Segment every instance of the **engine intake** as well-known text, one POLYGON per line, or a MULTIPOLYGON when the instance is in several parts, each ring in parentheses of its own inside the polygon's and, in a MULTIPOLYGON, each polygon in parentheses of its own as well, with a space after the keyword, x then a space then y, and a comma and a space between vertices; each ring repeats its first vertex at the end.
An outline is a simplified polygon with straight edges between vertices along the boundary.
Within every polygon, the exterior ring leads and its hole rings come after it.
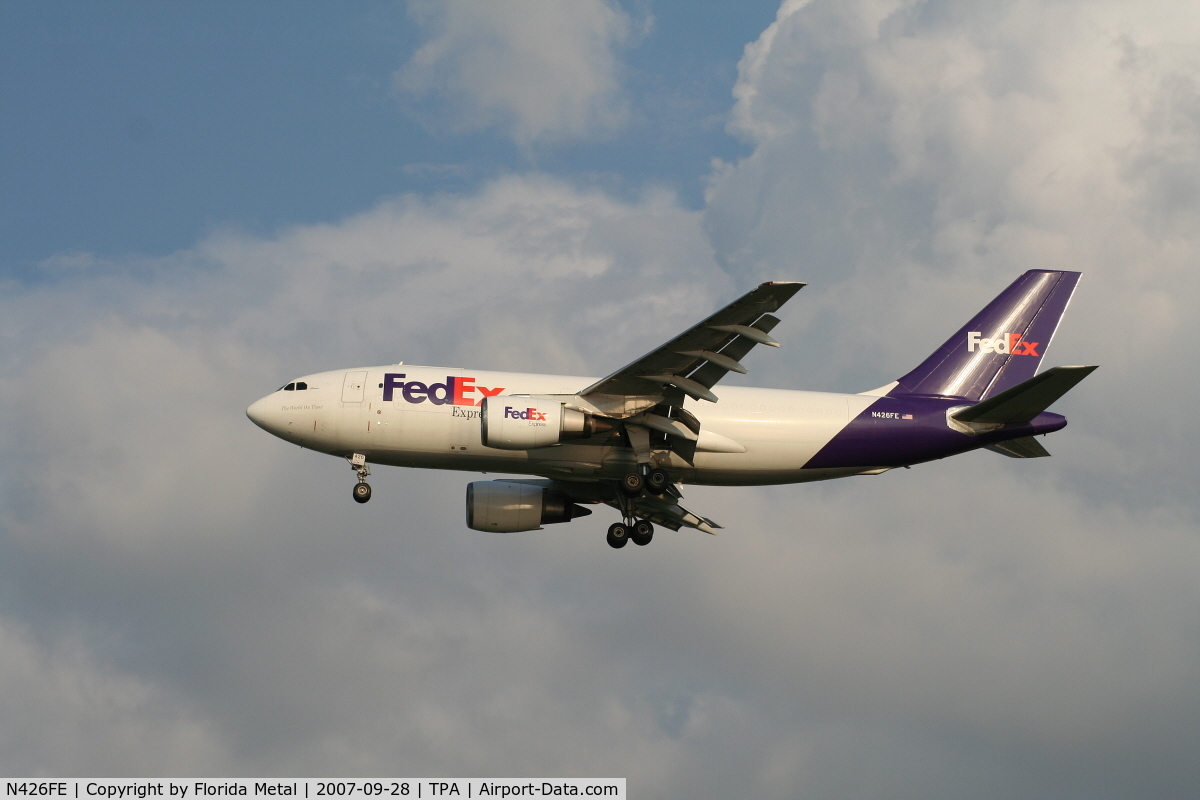
POLYGON ((588 438, 615 429, 614 421, 569 407, 560 401, 510 396, 496 396, 484 399, 481 411, 481 442, 488 447, 509 450, 526 450, 555 445, 565 440, 588 438))
POLYGON ((475 530, 495 532, 516 532, 540 529, 540 525, 564 522, 591 514, 591 510, 573 503, 563 492, 534 485, 501 481, 482 481, 469 483, 466 493, 466 522, 468 527, 475 530))

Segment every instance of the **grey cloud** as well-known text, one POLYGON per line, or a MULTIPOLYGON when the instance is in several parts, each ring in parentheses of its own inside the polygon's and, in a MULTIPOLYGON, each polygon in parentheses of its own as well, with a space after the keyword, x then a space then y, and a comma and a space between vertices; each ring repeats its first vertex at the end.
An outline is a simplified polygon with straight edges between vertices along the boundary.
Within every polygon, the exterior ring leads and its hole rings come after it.
POLYGON ((148 682, 97 664, 87 643, 79 633, 60 635, 51 643, 42 642, 12 619, 0 620, 0 687, 0 711, 7 722, 0 730, 6 773, 37 777, 63 776, 64 764, 79 772, 99 777, 154 774, 223 763, 229 754, 202 712, 148 682))

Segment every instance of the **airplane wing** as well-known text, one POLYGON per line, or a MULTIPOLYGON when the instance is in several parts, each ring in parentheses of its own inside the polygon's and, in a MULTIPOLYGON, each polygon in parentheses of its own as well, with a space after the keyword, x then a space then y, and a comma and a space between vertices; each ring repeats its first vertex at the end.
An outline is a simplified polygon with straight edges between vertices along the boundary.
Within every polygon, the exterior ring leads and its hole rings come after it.
MULTIPOLYGON (((710 390, 728 372, 747 373, 740 361, 755 345, 780 346, 768 334, 781 321, 772 314, 807 284, 803 282, 765 282, 673 339, 580 392, 577 396, 608 415, 622 420, 621 427, 639 465, 651 464, 652 431, 669 437, 670 449, 691 463, 701 434, 699 420, 682 408, 686 396, 715 403, 719 398, 710 390)), ((681 506, 679 489, 673 482, 660 494, 646 493, 632 498, 621 495, 615 481, 600 482, 555 482, 556 487, 582 502, 602 502, 620 510, 625 517, 639 517, 674 531, 687 526, 713 535, 722 526, 681 506)))
POLYGON ((670 341, 583 390, 579 396, 611 406, 617 398, 658 398, 672 405, 681 405, 685 395, 715 403, 718 398, 710 389, 730 371, 741 373, 748 371, 738 362, 757 344, 780 346, 767 334, 780 320, 769 313, 777 310, 806 284, 801 282, 776 282, 762 284, 670 341))

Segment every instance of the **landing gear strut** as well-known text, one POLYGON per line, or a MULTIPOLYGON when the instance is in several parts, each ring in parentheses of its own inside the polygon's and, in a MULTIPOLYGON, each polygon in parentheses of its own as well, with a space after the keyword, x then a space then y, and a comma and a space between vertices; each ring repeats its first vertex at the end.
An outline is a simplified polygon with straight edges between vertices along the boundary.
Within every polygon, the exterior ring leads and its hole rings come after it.
POLYGON ((358 483, 352 488, 352 497, 356 502, 361 504, 369 501, 373 491, 365 479, 370 474, 370 470, 366 463, 366 458, 364 454, 355 453, 352 457, 347 458, 351 467, 356 473, 358 477, 358 483))

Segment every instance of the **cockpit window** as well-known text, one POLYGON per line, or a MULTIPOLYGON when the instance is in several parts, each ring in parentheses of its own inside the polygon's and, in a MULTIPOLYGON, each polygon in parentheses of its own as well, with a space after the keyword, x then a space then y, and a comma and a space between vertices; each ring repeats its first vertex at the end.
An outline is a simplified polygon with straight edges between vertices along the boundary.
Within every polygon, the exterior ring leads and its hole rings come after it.
POLYGON ((290 383, 283 387, 283 391, 293 391, 296 387, 296 383, 290 383))
POLYGON ((307 390, 308 386, 306 382, 296 382, 295 387, 296 391, 303 390, 307 390))

